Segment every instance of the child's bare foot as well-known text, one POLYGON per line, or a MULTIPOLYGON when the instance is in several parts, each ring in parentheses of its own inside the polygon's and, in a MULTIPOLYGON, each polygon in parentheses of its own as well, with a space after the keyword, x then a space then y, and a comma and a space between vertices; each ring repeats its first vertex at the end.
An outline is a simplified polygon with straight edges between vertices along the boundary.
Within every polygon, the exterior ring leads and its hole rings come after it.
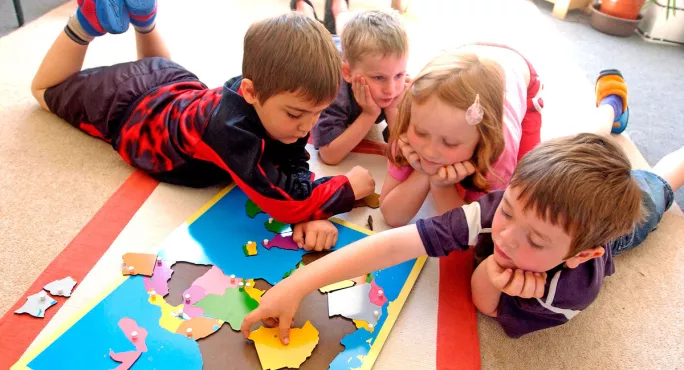
POLYGON ((407 12, 406 11, 408 7, 409 1, 409 0, 392 0, 391 3, 391 7, 401 13, 407 12))
POLYGON ((291 10, 294 10, 303 13, 314 20, 318 20, 317 15, 310 0, 291 0, 290 5, 291 10))

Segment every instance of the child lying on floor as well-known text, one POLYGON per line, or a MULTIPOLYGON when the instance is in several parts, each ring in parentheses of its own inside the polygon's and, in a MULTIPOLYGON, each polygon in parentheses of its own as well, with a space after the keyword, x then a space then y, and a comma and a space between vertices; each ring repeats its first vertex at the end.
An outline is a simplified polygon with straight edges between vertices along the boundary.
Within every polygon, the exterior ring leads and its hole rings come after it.
POLYGON ((473 301, 479 312, 496 318, 509 337, 519 337, 530 332, 564 324, 590 305, 595 300, 606 277, 614 273, 613 257, 640 244, 656 226, 673 201, 673 191, 684 185, 684 148, 665 157, 650 171, 632 170, 625 154, 611 138, 590 134, 544 142, 529 152, 519 163, 506 189, 489 193, 477 201, 433 218, 370 236, 332 253, 304 267, 269 290, 262 299, 259 307, 245 318, 241 330, 246 337, 252 325, 261 320, 267 325, 280 325, 280 339, 286 345, 292 319, 303 297, 318 288, 425 255, 439 257, 473 247, 479 263, 471 279, 473 301))

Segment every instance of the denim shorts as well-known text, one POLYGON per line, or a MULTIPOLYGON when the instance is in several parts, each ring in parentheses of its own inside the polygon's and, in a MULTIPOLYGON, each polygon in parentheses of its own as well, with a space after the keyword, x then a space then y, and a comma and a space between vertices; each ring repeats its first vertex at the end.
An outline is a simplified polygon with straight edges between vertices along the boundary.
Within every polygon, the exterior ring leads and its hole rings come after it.
POLYGON ((674 198, 673 190, 669 184, 659 176, 649 171, 636 170, 631 172, 642 191, 642 203, 646 214, 645 219, 635 226, 632 233, 622 236, 608 243, 614 256, 631 249, 641 244, 652 231, 655 230, 664 213, 672 205, 674 198))

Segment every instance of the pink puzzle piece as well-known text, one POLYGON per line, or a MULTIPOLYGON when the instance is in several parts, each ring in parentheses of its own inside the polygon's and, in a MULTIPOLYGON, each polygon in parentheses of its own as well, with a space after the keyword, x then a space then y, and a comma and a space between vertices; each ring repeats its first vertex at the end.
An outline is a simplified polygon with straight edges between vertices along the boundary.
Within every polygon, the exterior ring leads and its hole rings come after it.
POLYGON ((109 354, 113 361, 122 363, 113 370, 126 370, 130 369, 140 356, 142 352, 138 351, 134 351, 115 353, 111 349, 109 354))
POLYGON ((292 235, 285 236, 285 237, 280 234, 276 234, 274 238, 266 243, 264 243, 264 247, 269 250, 273 247, 288 250, 298 250, 299 248, 292 238, 292 235))
POLYGON ((162 260, 162 264, 155 263, 154 271, 152 277, 144 277, 143 281, 146 291, 154 290, 157 294, 163 297, 168 294, 168 282, 171 278, 173 271, 170 267, 170 263, 162 260))
POLYGON ((225 275, 217 266, 212 266, 212 268, 192 283, 192 286, 199 286, 205 290, 206 295, 212 294, 219 295, 223 295, 228 287, 238 287, 239 282, 243 279, 239 278, 232 278, 225 275))
POLYGON ((183 306, 184 313, 188 315, 191 318, 197 317, 202 315, 205 309, 198 307, 192 306, 199 301, 207 296, 206 290, 202 286, 194 285, 187 289, 183 293, 183 300, 184 308, 183 306), (190 295, 189 301, 185 300, 186 295, 190 295))
POLYGON ((118 324, 124 334, 128 339, 136 348, 138 352, 147 352, 147 347, 145 342, 148 333, 147 330, 139 326, 138 325, 135 320, 128 318, 122 318, 118 324))
POLYGON ((384 293, 380 294, 378 293, 382 291, 382 288, 378 286, 375 282, 375 278, 370 284, 371 284, 371 288, 369 294, 369 298, 371 303, 380 307, 384 305, 387 301, 387 299, 384 293))

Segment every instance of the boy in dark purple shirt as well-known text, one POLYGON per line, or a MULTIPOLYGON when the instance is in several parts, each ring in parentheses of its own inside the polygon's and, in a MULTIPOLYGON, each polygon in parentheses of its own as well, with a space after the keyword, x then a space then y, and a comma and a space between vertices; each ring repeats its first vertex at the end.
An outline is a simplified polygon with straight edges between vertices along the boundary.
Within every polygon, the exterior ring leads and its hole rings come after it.
POLYGON ((652 171, 632 171, 627 157, 612 139, 592 134, 581 134, 574 137, 541 143, 521 160, 506 190, 489 193, 475 202, 429 219, 368 237, 328 255, 303 268, 268 291, 262 299, 259 308, 246 317, 242 327, 243 333, 248 334, 251 324, 266 318, 279 318, 282 342, 287 342, 291 320, 303 296, 323 286, 384 268, 424 255, 438 257, 473 247, 479 263, 471 279, 473 302, 482 313, 496 318, 509 336, 514 337, 565 323, 591 304, 597 296, 605 278, 614 272, 613 256, 639 245, 656 226, 673 201, 673 191, 684 185, 684 148, 667 156, 656 165, 652 171))

